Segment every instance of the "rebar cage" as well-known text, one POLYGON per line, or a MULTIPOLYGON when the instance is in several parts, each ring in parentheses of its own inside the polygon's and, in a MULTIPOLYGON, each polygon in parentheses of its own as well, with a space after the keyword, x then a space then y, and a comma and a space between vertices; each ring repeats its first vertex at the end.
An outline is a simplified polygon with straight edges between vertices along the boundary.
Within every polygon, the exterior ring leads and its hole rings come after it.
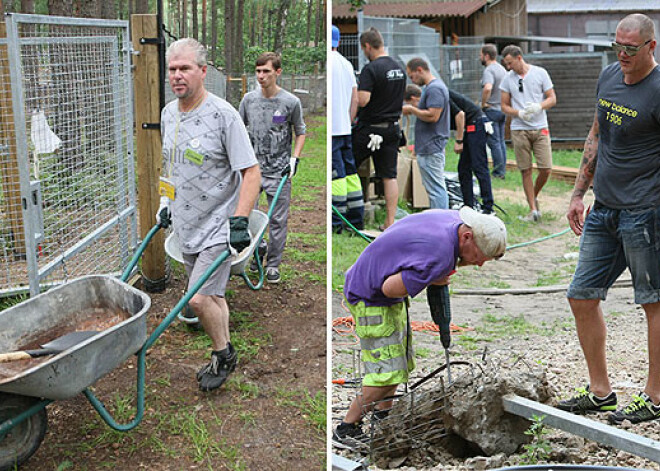
POLYGON ((133 136, 133 85, 131 79, 131 47, 128 22, 120 21, 12 14, 6 17, 6 38, 0 39, 0 73, 4 78, 0 96, 0 294, 12 294, 29 289, 31 296, 39 293, 45 286, 62 283, 82 275, 120 273, 127 264, 137 241, 133 136))

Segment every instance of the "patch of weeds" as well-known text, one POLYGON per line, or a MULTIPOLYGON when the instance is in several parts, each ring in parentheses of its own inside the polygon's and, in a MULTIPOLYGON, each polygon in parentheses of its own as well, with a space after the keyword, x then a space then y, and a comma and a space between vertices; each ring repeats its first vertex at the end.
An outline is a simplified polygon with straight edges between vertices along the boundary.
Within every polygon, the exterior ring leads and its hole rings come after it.
POLYGON ((507 289, 512 288, 510 284, 504 281, 502 281, 498 279, 493 279, 495 280, 490 280, 486 285, 487 288, 503 289, 507 289))
POLYGON ((243 412, 239 413, 239 418, 247 425, 251 426, 255 426, 256 424, 256 416, 254 413, 245 411, 247 412, 243 412))
POLYGON ((56 471, 63 471, 68 469, 72 469, 74 465, 71 461, 67 460, 61 463, 56 467, 56 471))
POLYGON ((541 272, 538 276, 535 286, 548 286, 560 284, 560 282, 564 280, 566 275, 562 271, 558 270, 554 270, 550 272, 541 272))
POLYGON ((431 356, 432 352, 430 348, 424 347, 420 347, 415 349, 415 356, 418 358, 428 358, 431 356))
POLYGON ((9 297, 0 298, 0 311, 7 309, 21 303, 29 298, 29 294, 20 294, 15 296, 9 297))
POLYGON ((227 386, 230 389, 237 391, 241 394, 241 399, 253 399, 259 396, 259 388, 257 384, 247 381, 244 377, 237 375, 233 375, 228 379, 227 386))
POLYGON ((477 350, 479 348, 478 343, 481 339, 476 336, 472 335, 466 335, 464 334, 455 339, 455 344, 460 346, 465 349, 469 351, 477 350))
POLYGON ((536 326, 526 321, 523 315, 515 316, 506 316, 498 317, 492 314, 488 313, 483 316, 484 325, 483 329, 484 333, 488 333, 496 337, 513 336, 520 336, 532 334, 550 335, 553 329, 536 326))
POLYGON ((169 374, 165 374, 164 376, 153 379, 152 381, 157 385, 165 387, 170 387, 171 385, 171 379, 169 374))
POLYGON ((521 461, 520 464, 534 465, 540 462, 545 461, 549 458, 552 447, 545 437, 550 432, 543 422, 544 416, 532 415, 532 423, 529 428, 524 434, 532 437, 531 443, 523 445, 522 448, 526 451, 520 456, 521 461))
POLYGON ((278 406, 283 406, 292 407, 300 410, 302 416, 308 423, 316 428, 320 432, 325 432, 326 426, 326 395, 324 391, 319 391, 313 396, 307 391, 286 390, 278 387, 275 392, 279 399, 277 400, 278 406))

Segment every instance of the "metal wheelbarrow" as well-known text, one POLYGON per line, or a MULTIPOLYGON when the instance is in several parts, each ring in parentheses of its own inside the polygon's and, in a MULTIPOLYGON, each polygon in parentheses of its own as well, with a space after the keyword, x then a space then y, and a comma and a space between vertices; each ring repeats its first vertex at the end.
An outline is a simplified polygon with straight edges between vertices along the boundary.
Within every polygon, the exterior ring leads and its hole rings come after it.
MULTIPOLYGON (((13 470, 28 460, 41 444, 47 428, 46 406, 55 400, 69 398, 82 392, 104 421, 112 428, 119 431, 130 431, 142 421, 145 408, 145 376, 147 351, 156 341, 213 273, 230 255, 229 250, 224 251, 208 268, 193 287, 187 292, 154 331, 147 337, 146 315, 151 303, 149 297, 126 283, 144 251, 156 233, 170 223, 161 223, 153 227, 145 237, 119 280, 109 276, 88 276, 67 283, 21 303, 0 313, 0 351, 16 350, 61 324, 81 310, 93 307, 119 309, 128 314, 126 319, 51 357, 46 357, 28 366, 2 375, 0 369, 0 471, 13 470), (137 354, 136 414, 130 422, 123 424, 116 422, 102 403, 89 388, 100 378, 118 366, 134 353, 137 354)), ((287 178, 284 175, 276 196, 278 196, 287 178)))

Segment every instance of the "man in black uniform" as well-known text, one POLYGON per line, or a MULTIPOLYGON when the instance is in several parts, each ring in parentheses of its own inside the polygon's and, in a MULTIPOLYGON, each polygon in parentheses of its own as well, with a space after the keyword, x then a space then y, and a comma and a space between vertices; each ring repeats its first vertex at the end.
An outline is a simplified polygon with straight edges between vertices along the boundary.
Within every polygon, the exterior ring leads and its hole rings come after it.
POLYGON ((473 207, 474 203, 472 177, 473 173, 478 181, 483 204, 482 213, 491 215, 494 202, 488 165, 486 148, 487 142, 487 131, 493 132, 492 125, 480 108, 467 97, 450 89, 449 91, 452 128, 456 130, 454 151, 460 155, 458 165, 459 180, 465 205, 473 207))
POLYGON ((381 231, 393 224, 398 201, 397 168, 397 161, 400 133, 398 121, 401 115, 406 78, 406 74, 395 60, 386 55, 382 36, 375 28, 371 28, 360 35, 361 49, 370 62, 364 66, 360 74, 358 90, 358 121, 352 132, 353 153, 358 167, 369 157, 373 157, 376 176, 382 178, 386 204, 386 220, 381 231))

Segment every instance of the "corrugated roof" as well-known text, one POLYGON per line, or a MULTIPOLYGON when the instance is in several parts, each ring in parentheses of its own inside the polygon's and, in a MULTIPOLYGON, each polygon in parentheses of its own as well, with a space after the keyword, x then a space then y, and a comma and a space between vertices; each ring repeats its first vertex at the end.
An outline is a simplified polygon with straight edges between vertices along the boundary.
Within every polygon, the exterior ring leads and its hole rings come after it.
MULTIPOLYGON (((364 5, 363 10, 364 15, 382 17, 407 18, 417 18, 451 16, 459 16, 468 17, 481 8, 487 3, 487 0, 470 0, 461 2, 457 1, 453 2, 428 2, 406 3, 394 3, 368 4, 364 5)), ((355 18, 357 15, 357 11, 350 11, 350 5, 346 4, 333 4, 332 13, 333 18, 355 18)))
POLYGON ((600 0, 596 1, 592 0, 527 0, 527 10, 528 14, 548 13, 592 13, 618 11, 625 12, 629 11, 634 12, 644 12, 660 10, 660 0, 600 0))

